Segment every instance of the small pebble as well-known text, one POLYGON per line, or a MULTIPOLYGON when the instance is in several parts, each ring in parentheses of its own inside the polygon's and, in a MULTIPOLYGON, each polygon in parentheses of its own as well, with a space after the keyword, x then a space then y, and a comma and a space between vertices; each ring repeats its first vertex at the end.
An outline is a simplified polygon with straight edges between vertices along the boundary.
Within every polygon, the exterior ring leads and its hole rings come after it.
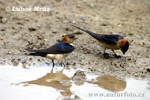
POLYGON ((76 23, 76 21, 72 21, 72 23, 76 23))
POLYGON ((8 52, 9 55, 13 53, 12 52, 8 52))
POLYGON ((1 38, 0 36, 0 40, 3 40, 2 36, 1 38))
POLYGON ((25 68, 26 68, 26 64, 24 63, 22 63, 22 67, 25 68))
POLYGON ((53 30, 52 33, 57 33, 57 31, 55 30, 53 30))
POLYGON ((29 60, 32 60, 32 58, 29 58, 29 60))
POLYGON ((2 30, 1 28, 1 31, 5 31, 7 30, 3 28, 2 30))
POLYGON ((8 22, 7 21, 7 18, 2 18, 1 22, 4 23, 8 22))
POLYGON ((150 68, 146 69, 148 71, 146 72, 150 72, 150 68))
POLYGON ((28 29, 30 32, 38 30, 35 28, 28 28, 28 29))
POLYGON ((45 43, 47 40, 48 39, 44 39, 45 43))
POLYGON ((131 58, 126 59, 129 61, 131 61, 131 58))
POLYGON ((141 46, 145 46, 145 42, 142 42, 141 46))

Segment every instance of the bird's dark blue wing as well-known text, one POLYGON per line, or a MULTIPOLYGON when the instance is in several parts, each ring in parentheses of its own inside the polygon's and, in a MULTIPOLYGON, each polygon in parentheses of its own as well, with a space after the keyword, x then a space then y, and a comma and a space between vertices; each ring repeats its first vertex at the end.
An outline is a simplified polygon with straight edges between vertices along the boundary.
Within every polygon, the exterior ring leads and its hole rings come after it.
POLYGON ((50 47, 46 49, 35 50, 27 49, 28 51, 33 52, 45 54, 58 54, 71 53, 75 48, 71 45, 62 41, 59 42, 54 45, 53 45, 50 47))
POLYGON ((119 41, 117 40, 123 39, 123 37, 119 35, 111 35, 101 34, 97 34, 87 30, 85 32, 89 33, 91 36, 100 41, 107 44, 115 44, 119 41))
POLYGON ((123 37, 119 35, 111 35, 99 34, 101 35, 97 36, 97 39, 104 43, 109 44, 114 44, 119 43, 117 42, 121 39, 123 39, 123 37))
MULTIPOLYGON (((59 48, 54 50, 58 52, 55 53, 59 52, 63 54, 64 53, 71 53, 75 48, 71 45, 62 41, 61 40, 60 44, 56 45, 56 49, 57 47, 59 48)), ((54 47, 53 46, 53 48, 54 48, 54 47)))
POLYGON ((87 33, 93 37, 94 38, 104 43, 109 44, 115 44, 119 41, 117 40, 123 39, 123 37, 119 35, 109 35, 101 34, 97 34, 88 30, 83 29, 79 27, 73 25, 73 27, 74 27, 87 33))

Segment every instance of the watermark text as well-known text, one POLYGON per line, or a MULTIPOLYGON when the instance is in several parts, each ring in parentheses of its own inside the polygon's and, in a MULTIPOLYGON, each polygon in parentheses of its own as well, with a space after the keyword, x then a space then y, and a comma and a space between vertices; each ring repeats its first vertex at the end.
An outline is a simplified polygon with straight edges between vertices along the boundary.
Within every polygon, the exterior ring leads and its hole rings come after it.
POLYGON ((34 6, 35 7, 30 6, 26 7, 20 6, 14 6, 10 7, 6 7, 6 11, 9 12, 9 11, 16 12, 30 12, 34 11, 37 12, 41 11, 45 12, 49 12, 51 9, 50 7, 46 7, 34 6))
POLYGON ((143 93, 135 93, 129 92, 131 93, 126 92, 120 93, 115 92, 113 93, 90 93, 88 94, 90 98, 91 97, 145 97, 145 94, 143 93))

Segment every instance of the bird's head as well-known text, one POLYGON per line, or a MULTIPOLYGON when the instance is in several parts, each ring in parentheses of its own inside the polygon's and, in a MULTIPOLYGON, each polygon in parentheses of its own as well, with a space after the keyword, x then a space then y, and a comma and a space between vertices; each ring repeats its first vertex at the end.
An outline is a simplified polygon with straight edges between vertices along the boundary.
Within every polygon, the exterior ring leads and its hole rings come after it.
POLYGON ((76 39, 77 39, 73 34, 67 34, 69 35, 61 36, 64 38, 61 40, 67 43, 71 43, 76 39))
POLYGON ((127 51, 129 47, 129 42, 127 40, 123 39, 122 39, 118 41, 118 45, 119 45, 123 54, 125 54, 127 51))

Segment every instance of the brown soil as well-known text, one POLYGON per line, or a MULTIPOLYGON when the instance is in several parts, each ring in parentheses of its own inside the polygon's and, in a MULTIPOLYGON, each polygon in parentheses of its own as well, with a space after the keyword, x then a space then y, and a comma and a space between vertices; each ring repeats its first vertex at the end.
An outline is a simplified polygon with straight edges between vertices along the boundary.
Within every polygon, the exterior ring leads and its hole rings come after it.
POLYGON ((69 63, 69 67, 85 69, 87 73, 92 73, 100 75, 105 74, 116 75, 120 77, 132 77, 149 78, 150 72, 150 20, 150 0, 43 0, 21 0, 13 1, 1 0, 0 3, 1 4, 0 9, 0 64, 12 64, 16 66, 21 62, 25 68, 25 66, 31 64, 37 64, 37 60, 40 64, 41 62, 48 63, 49 61, 48 59, 40 57, 34 57, 25 55, 25 48, 32 48, 36 49, 45 48, 57 42, 57 40, 61 39, 61 35, 71 33, 75 34, 78 39, 74 43, 76 50, 64 60, 69 63), (107 59, 102 56, 103 49, 99 46, 97 41, 87 34, 76 29, 71 26, 72 24, 83 28, 88 29, 94 32, 106 34, 119 34, 125 37, 130 43, 130 47, 127 53, 124 55, 119 51, 115 51, 122 58, 114 58, 113 53, 109 50, 105 51, 110 54, 107 59), (38 12, 11 11, 11 9, 13 6, 17 7, 21 6, 26 7, 33 6, 31 7, 37 6, 44 7, 44 6, 52 8, 50 12, 36 11, 38 12), (8 6, 10 11, 5 11, 8 6))

